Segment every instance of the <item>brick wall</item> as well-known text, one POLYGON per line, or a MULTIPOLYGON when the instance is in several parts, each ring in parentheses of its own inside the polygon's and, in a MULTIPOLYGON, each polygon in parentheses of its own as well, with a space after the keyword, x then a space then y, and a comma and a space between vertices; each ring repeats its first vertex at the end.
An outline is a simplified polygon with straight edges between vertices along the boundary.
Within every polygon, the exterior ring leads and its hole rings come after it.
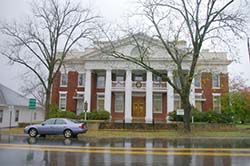
POLYGON ((61 74, 62 73, 58 72, 55 77, 54 81, 53 82, 52 88, 51 103, 58 106, 59 104, 59 97, 60 81, 61 74))
MULTIPOLYGON (((72 71, 68 72, 68 83, 67 87, 60 87, 60 80, 61 74, 59 71, 56 75, 52 88, 52 95, 51 99, 53 104, 59 105, 59 91, 66 91, 67 93, 67 110, 74 112, 76 112, 76 105, 77 100, 73 99, 73 96, 76 95, 76 90, 79 91, 84 92, 84 88, 82 87, 77 87, 78 79, 78 73, 75 71, 72 71)), ((228 83, 229 81, 228 74, 220 74, 220 88, 213 89, 212 84, 212 74, 210 73, 202 73, 201 80, 203 81, 201 82, 202 86, 201 89, 195 89, 196 94, 197 93, 201 93, 203 94, 202 98, 206 99, 204 102, 203 107, 203 111, 207 111, 211 109, 213 109, 213 97, 212 93, 220 93, 222 96, 229 91, 229 87, 228 83)), ((91 110, 97 109, 96 108, 96 93, 99 92, 104 92, 104 89, 97 89, 96 86, 96 74, 92 73, 91 78, 91 110)), ((163 112, 162 114, 158 114, 154 113, 154 117, 159 120, 164 119, 166 119, 167 113, 167 94, 163 93, 162 99, 163 103, 162 104, 163 112)), ((124 113, 115 113, 114 107, 115 101, 114 97, 114 93, 112 93, 111 108, 111 113, 112 117, 117 118, 122 118, 124 117, 124 113)))
MULTIPOLYGON (((68 74, 68 83, 66 87, 60 87, 60 84, 61 74, 59 71, 56 75, 55 79, 53 83, 52 90, 52 99, 51 97, 52 104, 59 106, 59 93, 60 91, 64 91, 67 92, 66 109, 66 110, 74 112, 76 112, 76 100, 72 97, 77 94, 75 93, 77 88, 78 73, 75 71, 70 71, 68 74)), ((82 90, 84 89, 82 88, 78 88, 82 90)))
POLYGON ((66 109, 69 111, 76 112, 76 104, 77 100, 73 98, 76 94, 76 92, 78 81, 78 73, 75 71, 69 71, 68 74, 68 78, 67 93, 68 91, 67 96, 67 100, 66 109))
POLYGON ((202 89, 198 90, 195 91, 200 93, 203 92, 203 98, 207 99, 206 100, 204 103, 203 107, 203 111, 207 111, 213 109, 213 93, 218 93, 222 96, 227 93, 229 92, 229 85, 228 79, 229 81, 228 74, 220 74, 220 88, 213 89, 212 84, 212 74, 210 73, 202 73, 202 79, 201 77, 202 83, 202 89))
POLYGON ((213 103, 212 88, 212 74, 210 73, 202 73, 201 79, 203 94, 203 98, 207 99, 206 100, 204 103, 203 107, 203 111, 208 111, 208 110, 213 108, 213 103))

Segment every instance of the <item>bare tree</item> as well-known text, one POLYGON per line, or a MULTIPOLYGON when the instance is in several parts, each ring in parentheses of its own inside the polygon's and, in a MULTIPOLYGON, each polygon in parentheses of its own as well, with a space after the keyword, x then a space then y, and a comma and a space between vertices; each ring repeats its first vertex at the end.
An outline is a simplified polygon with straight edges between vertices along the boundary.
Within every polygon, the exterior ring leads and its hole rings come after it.
POLYGON ((249 91, 250 87, 247 84, 248 80, 242 77, 242 75, 235 75, 237 76, 232 76, 234 77, 230 80, 229 87, 231 92, 235 92, 239 91, 237 92, 244 91, 249 91))
POLYGON ((45 106, 46 112, 48 112, 51 98, 51 87, 56 74, 60 69, 64 60, 71 48, 84 39, 88 38, 94 28, 94 23, 98 17, 93 15, 89 9, 83 9, 80 4, 81 3, 76 4, 69 0, 64 1, 56 0, 38 0, 33 2, 32 7, 32 18, 29 18, 27 22, 19 24, 15 22, 10 24, 6 23, 1 23, 0 31, 9 38, 5 42, 5 46, 1 48, 1 54, 7 57, 12 61, 23 65, 32 71, 36 75, 45 91, 46 96, 45 101, 45 106), (41 76, 46 73, 45 79, 41 76))
MULTIPOLYGON (((35 75, 32 75, 31 71, 27 71, 29 72, 24 73, 24 75, 22 75, 23 85, 21 86, 21 90, 24 95, 27 96, 35 98, 39 106, 40 106, 44 107, 45 99, 45 91, 43 86, 42 85, 41 81, 39 81, 35 75)), ((43 77, 45 76, 41 76, 44 78, 42 79, 47 79, 43 77)))
MULTIPOLYGON (((108 55, 126 60, 136 64, 149 71, 164 78, 174 89, 179 95, 181 99, 181 105, 184 110, 184 127, 186 131, 190 131, 190 114, 192 107, 189 100, 190 91, 192 82, 200 55, 201 49, 205 42, 213 43, 215 41, 222 41, 228 44, 227 35, 231 34, 239 36, 244 32, 245 22, 244 15, 235 6, 239 4, 234 4, 234 0, 228 0, 224 1, 218 0, 147 0, 139 2, 142 6, 142 12, 138 14, 146 19, 145 23, 149 26, 148 30, 153 40, 161 45, 161 46, 165 51, 166 60, 171 60, 174 67, 174 74, 176 79, 179 84, 177 85, 170 77, 155 70, 150 64, 146 53, 149 48, 144 46, 140 40, 139 36, 130 31, 131 29, 127 30, 134 43, 138 46, 138 57, 129 55, 123 52, 119 52, 116 47, 119 40, 113 41, 108 32, 102 28, 102 31, 109 43, 109 49, 103 49, 103 43, 97 42, 99 48, 108 55), (188 43, 186 48, 180 47, 180 42, 184 40, 188 43)), ((141 18, 141 23, 143 22, 141 18)))

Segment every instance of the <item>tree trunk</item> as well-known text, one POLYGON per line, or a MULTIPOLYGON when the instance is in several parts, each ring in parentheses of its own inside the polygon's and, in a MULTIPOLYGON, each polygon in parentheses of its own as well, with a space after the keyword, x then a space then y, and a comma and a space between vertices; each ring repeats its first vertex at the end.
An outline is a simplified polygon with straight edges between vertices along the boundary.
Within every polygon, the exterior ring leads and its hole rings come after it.
POLYGON ((51 85, 48 85, 48 89, 46 89, 46 93, 45 104, 45 119, 49 119, 48 118, 50 107, 51 93, 50 88, 51 90, 51 85))
POLYGON ((186 96, 181 98, 181 101, 182 107, 184 110, 184 116, 183 120, 184 124, 184 131, 187 132, 191 132, 190 121, 190 115, 192 108, 192 107, 189 100, 189 95, 186 96))

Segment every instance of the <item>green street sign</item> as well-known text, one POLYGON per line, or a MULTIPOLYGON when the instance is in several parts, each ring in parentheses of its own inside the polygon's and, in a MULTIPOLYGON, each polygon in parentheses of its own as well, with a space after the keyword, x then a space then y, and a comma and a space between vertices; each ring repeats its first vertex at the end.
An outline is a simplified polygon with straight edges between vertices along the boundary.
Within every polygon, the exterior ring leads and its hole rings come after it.
POLYGON ((35 109, 36 109, 36 99, 30 98, 29 101, 29 109, 32 109, 30 110, 35 109))

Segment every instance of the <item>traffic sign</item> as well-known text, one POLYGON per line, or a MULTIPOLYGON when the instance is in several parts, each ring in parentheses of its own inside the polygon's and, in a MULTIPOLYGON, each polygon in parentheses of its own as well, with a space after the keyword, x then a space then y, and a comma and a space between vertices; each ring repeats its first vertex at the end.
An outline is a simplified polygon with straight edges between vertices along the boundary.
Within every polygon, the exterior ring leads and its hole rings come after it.
POLYGON ((177 115, 184 115, 184 109, 177 109, 177 115))
POLYGON ((29 109, 32 109, 30 110, 35 109, 36 109, 36 99, 30 98, 29 101, 29 109))

